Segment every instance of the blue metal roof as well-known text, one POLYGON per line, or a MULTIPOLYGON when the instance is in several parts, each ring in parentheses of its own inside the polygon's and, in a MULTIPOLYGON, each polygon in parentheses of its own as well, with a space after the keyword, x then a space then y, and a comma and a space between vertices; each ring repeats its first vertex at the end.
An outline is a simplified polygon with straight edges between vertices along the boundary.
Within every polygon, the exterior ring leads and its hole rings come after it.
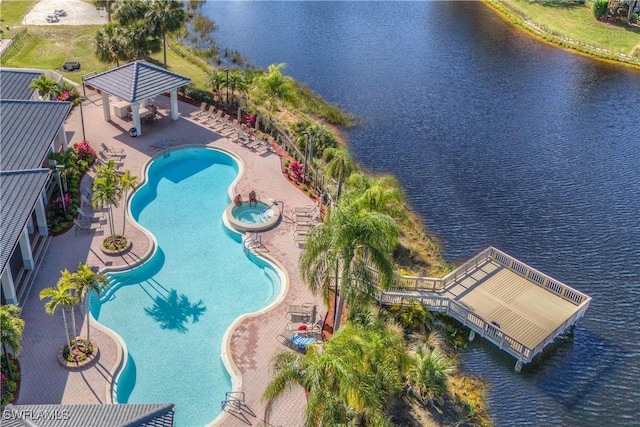
POLYGON ((18 244, 20 236, 48 179, 50 171, 46 169, 35 169, 22 171, 0 172, 0 271, 3 271, 18 244))
POLYGON ((61 405, 18 405, 8 404, 2 415, 2 427, 52 427, 75 426, 108 427, 173 427, 174 423, 175 404, 81 404, 73 405, 69 404, 61 405))
POLYGON ((32 169, 41 168, 49 147, 62 126, 71 108, 71 104, 67 102, 20 100, 0 100, 0 171, 32 169))
POLYGON ((166 92, 186 85, 190 83, 191 79, 168 71, 145 61, 135 61, 88 78, 84 80, 86 84, 131 103, 138 102, 166 92))
POLYGON ((32 81, 36 78, 40 76, 43 72, 31 71, 24 71, 0 69, 0 99, 15 99, 26 100, 30 99, 34 89, 29 87, 32 81))

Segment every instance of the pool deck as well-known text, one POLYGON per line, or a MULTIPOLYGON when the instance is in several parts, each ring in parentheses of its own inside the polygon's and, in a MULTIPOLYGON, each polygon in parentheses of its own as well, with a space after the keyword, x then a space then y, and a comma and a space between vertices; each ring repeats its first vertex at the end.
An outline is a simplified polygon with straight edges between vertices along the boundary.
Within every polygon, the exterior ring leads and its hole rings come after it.
MULTIPOLYGON (((105 232, 77 232, 72 229, 63 234, 52 237, 42 262, 38 267, 32 284, 22 303, 22 313, 25 323, 20 360, 22 375, 18 404, 54 404, 111 403, 111 382, 123 360, 121 346, 110 332, 91 323, 91 338, 97 342, 100 352, 96 361, 84 368, 73 370, 64 369, 57 361, 56 353, 65 339, 60 312, 53 318, 45 313, 43 303, 38 296, 41 289, 55 285, 63 269, 75 270, 79 262, 88 263, 103 269, 125 268, 146 259, 153 248, 150 238, 128 219, 125 233, 133 242, 132 248, 122 256, 107 256, 99 249, 105 232)), ((279 155, 271 152, 260 155, 199 124, 188 117, 197 107, 179 102, 180 120, 172 121, 168 113, 169 99, 161 96, 155 100, 163 117, 158 122, 142 126, 143 135, 135 138, 128 136, 131 123, 112 115, 112 122, 104 121, 101 95, 87 90, 87 99, 83 105, 84 125, 87 141, 99 152, 103 151, 102 143, 124 151, 123 168, 142 178, 145 165, 158 151, 151 145, 160 140, 170 140, 179 145, 197 145, 221 148, 234 154, 244 165, 244 172, 230 193, 240 193, 246 199, 249 191, 254 190, 262 201, 280 200, 285 202, 285 214, 293 207, 313 204, 311 200, 282 175, 279 155)), ((284 267, 289 278, 289 287, 282 301, 275 307, 263 313, 241 319, 231 333, 229 352, 241 378, 247 406, 257 417, 247 416, 251 425, 295 426, 303 424, 305 397, 303 388, 295 387, 272 405, 267 416, 265 403, 259 399, 271 378, 270 359, 282 346, 275 339, 288 323, 285 313, 286 305, 312 302, 318 305, 321 316, 327 312, 321 300, 310 292, 300 277, 297 263, 302 249, 294 242, 293 223, 283 216, 283 220, 273 229, 261 233, 266 254, 284 267)), ((65 123, 69 145, 83 140, 79 107, 75 108, 65 123)), ((230 415, 217 423, 226 426, 246 426, 248 422, 230 415)), ((122 228, 123 212, 122 205, 114 210, 116 230, 122 228)), ((93 170, 82 181, 82 190, 91 189, 93 170)), ((76 313, 78 330, 84 335, 86 325, 80 313, 76 313)), ((102 222, 103 230, 108 233, 109 225, 96 214, 94 222, 102 222)))

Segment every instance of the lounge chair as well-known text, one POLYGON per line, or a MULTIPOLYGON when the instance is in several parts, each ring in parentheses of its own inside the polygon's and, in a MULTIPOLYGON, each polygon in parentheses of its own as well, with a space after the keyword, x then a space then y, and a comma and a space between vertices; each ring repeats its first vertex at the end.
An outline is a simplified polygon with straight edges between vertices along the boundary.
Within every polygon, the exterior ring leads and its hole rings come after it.
POLYGON ((305 353, 310 345, 314 344, 318 340, 314 337, 309 337, 302 334, 285 329, 283 332, 278 335, 277 340, 282 344, 292 349, 300 352, 305 353))
POLYGON ((191 113, 190 117, 192 118, 196 118, 201 116, 207 113, 206 106, 207 106, 206 102, 202 102, 199 108, 198 109, 191 113))
POLYGON ((85 211, 80 207, 79 208, 78 206, 77 211, 79 215, 79 221, 82 222, 85 220, 90 221, 93 217, 93 212, 85 211))
POLYGON ((313 304, 311 303, 303 303, 305 304, 297 305, 288 305, 286 309, 287 314, 294 315, 304 315, 309 316, 311 313, 313 308, 313 304))
POLYGON ((322 329, 324 325, 324 320, 321 315, 320 318, 316 321, 314 323, 312 318, 309 322, 291 322, 287 324, 286 329, 290 331, 295 332, 299 334, 309 336, 317 338, 315 339, 321 338, 322 329))
POLYGON ((95 230, 103 231, 102 230, 102 225, 99 223, 97 223, 97 227, 94 228, 92 223, 90 222, 84 222, 80 221, 77 219, 73 219, 73 222, 75 226, 75 233, 77 234, 78 231, 84 231, 89 232, 95 230))
POLYGON ((103 153, 108 157, 125 157, 126 155, 124 149, 117 149, 111 146, 105 145, 107 144, 102 143, 101 145, 103 149, 103 153))

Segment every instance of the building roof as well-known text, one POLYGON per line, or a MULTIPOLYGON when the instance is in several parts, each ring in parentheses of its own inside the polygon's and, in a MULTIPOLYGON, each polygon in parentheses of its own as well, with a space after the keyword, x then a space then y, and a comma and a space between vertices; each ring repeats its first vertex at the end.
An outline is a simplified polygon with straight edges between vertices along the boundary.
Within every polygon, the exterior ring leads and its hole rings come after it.
POLYGON ((0 69, 0 99, 15 99, 26 100, 30 99, 34 91, 35 90, 29 87, 33 80, 42 74, 42 72, 32 71, 24 71, 0 69))
POLYGON ((5 409, 2 418, 2 427, 54 427, 77 426, 106 427, 174 427, 174 404, 89 404, 67 405, 16 405, 8 404, 5 409))
POLYGON ((0 172, 0 272, 4 270, 18 243, 21 234, 48 179, 49 169, 35 169, 22 171, 0 172))
POLYGON ((22 100, 4 100, 0 101, 0 143, 1 150, 0 171, 20 170, 41 168, 48 152, 48 148, 54 140, 71 108, 71 104, 67 102, 22 100))
POLYGON ((130 103, 139 102, 152 97, 186 85, 190 83, 191 79, 168 71, 145 61, 135 61, 91 77, 84 80, 85 83, 95 88, 108 93, 130 103))

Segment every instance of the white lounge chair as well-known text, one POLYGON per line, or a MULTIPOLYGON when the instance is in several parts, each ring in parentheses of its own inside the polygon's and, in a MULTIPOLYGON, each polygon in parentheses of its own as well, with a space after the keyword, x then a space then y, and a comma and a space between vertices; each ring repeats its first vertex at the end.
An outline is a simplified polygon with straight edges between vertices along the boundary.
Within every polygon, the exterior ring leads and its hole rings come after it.
POLYGON ((75 233, 77 234, 78 231, 84 231, 89 232, 95 230, 102 231, 102 226, 100 223, 96 223, 97 227, 93 227, 93 223, 80 221, 77 219, 73 219, 73 222, 75 226, 75 233))

